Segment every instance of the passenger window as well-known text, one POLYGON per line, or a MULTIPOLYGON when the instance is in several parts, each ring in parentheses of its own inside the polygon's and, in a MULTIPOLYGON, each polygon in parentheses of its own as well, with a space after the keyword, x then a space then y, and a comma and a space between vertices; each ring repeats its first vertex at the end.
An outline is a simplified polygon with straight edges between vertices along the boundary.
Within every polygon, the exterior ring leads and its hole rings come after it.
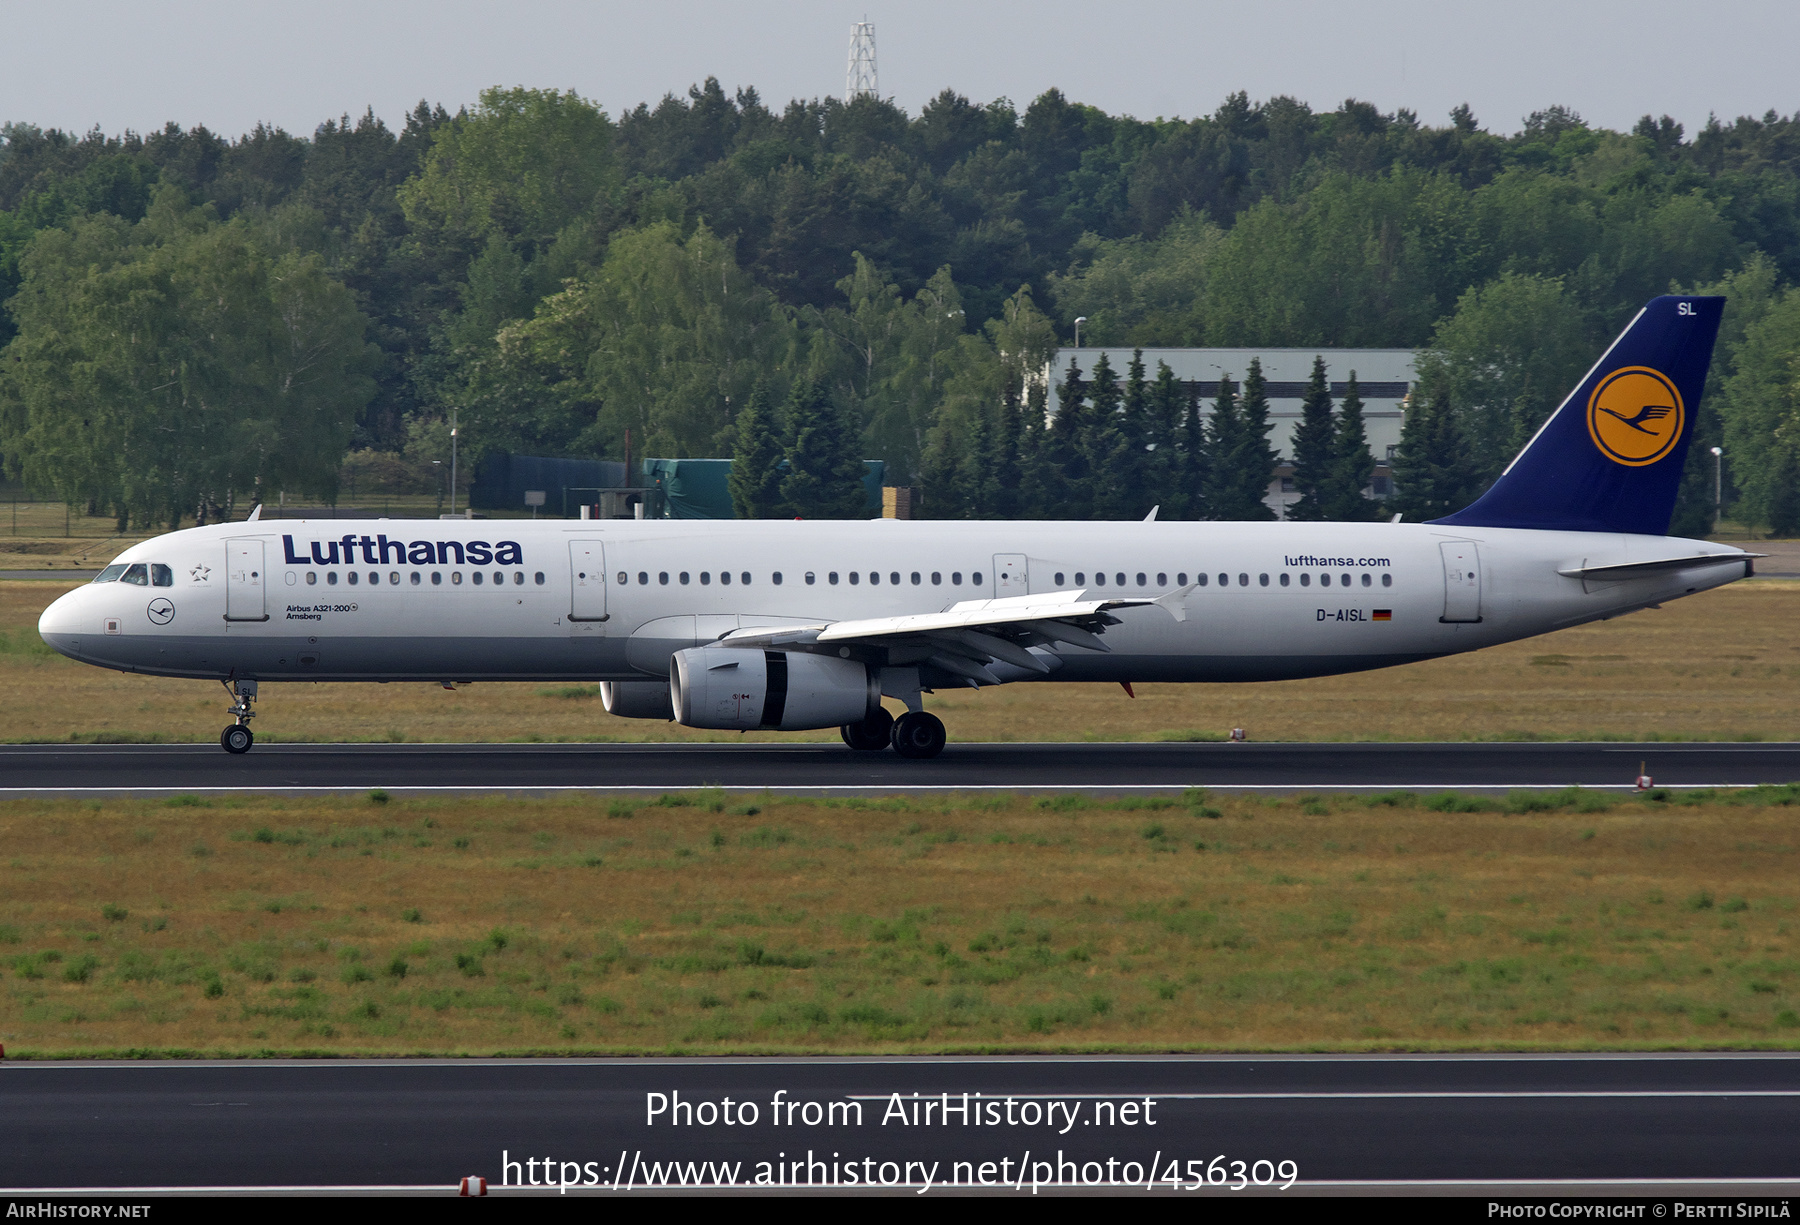
POLYGON ((308 585, 316 585, 317 581, 317 573, 312 571, 308 571, 305 576, 305 580, 308 585))
POLYGON ((1138 572, 1136 576, 1137 585, 1141 587, 1147 586, 1147 575, 1143 572, 1138 572))
POLYGON ((1383 573, 1382 578, 1382 586, 1387 587, 1391 587, 1392 585, 1391 573, 1383 573))
POLYGON ((1062 572, 1057 572, 1054 577, 1054 584, 1059 587, 1064 586, 1065 577, 1062 572))
POLYGON ((1282 587, 1288 587, 1290 584, 1290 578, 1289 574, 1284 572, 1279 577, 1279 582, 1282 587))
POLYGON ((478 570, 471 573, 471 581, 473 585, 482 585, 484 581, 484 574, 478 570))
MULTIPOLYGON (((525 576, 523 571, 517 571, 514 576, 514 585, 524 585, 525 581, 525 576)), ((641 580, 645 577, 641 575, 641 580)))
MULTIPOLYGON (((430 578, 431 584, 435 586, 442 585, 442 572, 432 572, 430 578)), ((540 575, 540 583, 543 577, 540 575)))
POLYGON ((1123 573, 1119 573, 1115 576, 1116 580, 1116 585, 1121 586, 1125 586, 1126 582, 1126 575, 1123 573))
POLYGON ((617 573, 617 583, 622 586, 628 585, 629 579, 628 573, 622 571, 617 573))
POLYGON ((389 577, 389 585, 399 585, 401 578, 399 572, 390 572, 389 577))
POLYGON ((172 571, 170 567, 164 564, 152 563, 150 569, 152 585, 159 587, 171 587, 173 583, 172 571))
POLYGON ((971 584, 979 586, 982 582, 982 574, 979 572, 975 572, 971 574, 970 579, 971 584))
POLYGON ((711 581, 711 576, 710 572, 700 572, 700 583, 703 585, 710 585, 711 581))
POLYGON ((951 581, 952 585, 962 585, 962 576, 961 572, 952 572, 951 577, 951 581))
POLYGON ((1372 576, 1368 573, 1363 573, 1361 576, 1361 586, 1368 587, 1372 585, 1372 576))
POLYGON ((637 582, 638 580, 639 585, 648 585, 649 580, 647 572, 639 572, 637 582))
POLYGON ((910 579, 912 585, 921 585, 922 579, 920 572, 911 572, 910 579))
POLYGON ((1159 588, 1167 586, 1167 577, 1165 573, 1159 573, 1157 575, 1157 585, 1159 588))
POLYGON ((376 572, 370 572, 368 576, 369 583, 372 585, 379 585, 380 581, 380 575, 376 572))
POLYGON ((347 573, 347 580, 350 585, 357 585, 359 581, 359 572, 351 571, 347 573))
POLYGON ((422 581, 422 576, 420 572, 411 572, 410 577, 410 584, 416 586, 421 585, 422 581))
POLYGON ((1087 585, 1084 572, 1076 572, 1074 576, 1074 584, 1079 587, 1087 585))
POLYGON ((815 574, 814 572, 806 572, 804 576, 804 582, 808 585, 814 585, 816 581, 815 574))
POLYGON ((1196 575, 1196 582, 1198 586, 1203 587, 1208 586, 1209 576, 1203 572, 1196 575))
POLYGON ((748 585, 751 581, 751 572, 741 572, 740 578, 742 585, 748 585))
MULTIPOLYGON (((660 585, 668 585, 670 581, 670 577, 668 572, 659 572, 658 581, 660 585)), ((544 581, 543 574, 540 573, 537 580, 541 585, 544 581)))
POLYGON ((1229 576, 1226 574, 1222 573, 1218 575, 1218 585, 1222 587, 1228 586, 1230 581, 1229 576))
POLYGON ((1340 585, 1344 587, 1349 587, 1351 584, 1351 576, 1346 573, 1340 575, 1340 585))
POLYGON ((831 585, 837 585, 839 581, 839 577, 838 572, 828 572, 828 583, 831 585))
POLYGON ((777 571, 772 573, 772 581, 774 585, 781 585, 783 581, 783 577, 782 572, 777 571))
POLYGON ((941 585, 942 581, 941 572, 932 572, 931 577, 931 581, 933 585, 941 585))
MULTIPOLYGON (((899 572, 890 572, 889 580, 891 585, 899 585, 901 578, 899 572)), ((917 577, 915 576, 913 581, 917 582, 917 577)))
POLYGON ((1181 586, 1184 587, 1188 585, 1187 580, 1187 576, 1185 572, 1181 572, 1177 574, 1177 586, 1181 586))
POLYGON ((1299 582, 1302 587, 1310 586, 1311 579, 1309 573, 1301 573, 1299 576, 1299 582))
POLYGON ((1094 579, 1095 586, 1104 587, 1106 584, 1106 575, 1102 572, 1096 572, 1094 579))
POLYGON ((146 565, 140 563, 130 565, 121 576, 120 581, 131 585, 149 586, 149 578, 146 565))
POLYGON ((1270 584, 1270 576, 1266 573, 1259 574, 1259 585, 1263 587, 1268 587, 1270 584))
POLYGON ((115 563, 104 568, 94 579, 93 583, 108 583, 117 581, 126 569, 126 565, 115 563))
POLYGON ((463 581, 463 576, 461 572, 451 572, 451 585, 461 585, 463 581))
MULTIPOLYGON (((732 580, 731 572, 721 572, 719 577, 721 585, 730 585, 732 580)), ((703 574, 703 582, 706 576, 703 574)))
POLYGON ((860 582, 860 572, 849 572, 849 581, 851 585, 858 585, 860 582))
MULTIPOLYGON (((542 572, 535 572, 535 584, 541 586, 546 584, 546 575, 542 572)), ((662 583, 666 585, 668 581, 668 575, 665 573, 660 576, 662 583)), ((438 581, 438 576, 434 573, 433 578, 434 583, 438 581)))
POLYGON ((338 574, 334 571, 327 572, 326 579, 328 585, 337 585, 338 581, 338 574))
POLYGON ((1238 585, 1241 587, 1247 587, 1249 584, 1249 579, 1248 575, 1244 573, 1240 573, 1238 577, 1238 585))
POLYGON ((505 582, 505 575, 503 571, 497 571, 491 581, 497 586, 504 586, 505 582))
POLYGON ((870 572, 869 581, 871 585, 879 585, 881 581, 881 575, 877 572, 870 572))
POLYGON ((680 572, 678 577, 680 585, 688 585, 690 582, 690 577, 689 572, 680 572))

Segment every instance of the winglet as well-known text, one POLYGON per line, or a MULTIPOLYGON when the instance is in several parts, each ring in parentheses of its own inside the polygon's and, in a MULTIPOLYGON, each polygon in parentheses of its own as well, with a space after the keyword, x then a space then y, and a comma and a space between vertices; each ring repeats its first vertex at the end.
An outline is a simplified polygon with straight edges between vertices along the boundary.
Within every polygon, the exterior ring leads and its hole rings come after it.
POLYGON ((1186 596, 1199 584, 1189 584, 1155 599, 1151 602, 1165 609, 1178 622, 1185 622, 1187 618, 1186 596))
POLYGON ((246 522, 254 522, 260 520, 261 514, 263 509, 262 504, 258 503, 252 510, 247 517, 246 522))
POLYGON ((1142 521, 1147 523, 1156 521, 1160 505, 1155 506, 1154 505, 1142 521))

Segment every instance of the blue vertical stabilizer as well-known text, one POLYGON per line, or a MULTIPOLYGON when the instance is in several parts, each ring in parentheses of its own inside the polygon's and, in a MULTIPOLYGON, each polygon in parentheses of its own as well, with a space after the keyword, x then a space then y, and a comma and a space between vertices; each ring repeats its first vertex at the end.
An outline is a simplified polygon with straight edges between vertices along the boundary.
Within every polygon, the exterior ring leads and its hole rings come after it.
POLYGON ((1665 535, 1668 530, 1725 300, 1721 297, 1662 296, 1644 308, 1494 484, 1469 507, 1433 522, 1446 525, 1665 535))

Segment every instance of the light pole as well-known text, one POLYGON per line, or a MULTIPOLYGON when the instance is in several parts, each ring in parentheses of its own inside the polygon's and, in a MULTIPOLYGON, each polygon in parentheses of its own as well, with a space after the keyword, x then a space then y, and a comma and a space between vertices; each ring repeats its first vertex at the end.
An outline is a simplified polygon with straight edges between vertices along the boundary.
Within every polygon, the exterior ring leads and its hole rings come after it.
POLYGON ((452 408, 450 437, 452 445, 452 454, 450 480, 450 513, 453 517, 456 513, 457 473, 457 456, 458 434, 456 410, 452 408))
POLYGON ((1722 447, 1715 446, 1710 449, 1715 461, 1715 510, 1713 522, 1713 532, 1717 533, 1722 507, 1722 447))
POLYGON ((1080 342, 1080 327, 1088 321, 1087 317, 1077 317, 1074 321, 1074 346, 1077 350, 1081 347, 1080 342))

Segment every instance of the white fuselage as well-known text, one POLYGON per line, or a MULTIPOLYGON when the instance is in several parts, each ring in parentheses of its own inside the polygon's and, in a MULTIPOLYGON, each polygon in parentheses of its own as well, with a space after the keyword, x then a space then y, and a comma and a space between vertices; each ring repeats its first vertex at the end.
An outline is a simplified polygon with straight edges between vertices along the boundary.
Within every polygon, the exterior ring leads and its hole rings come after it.
POLYGON ((136 673, 241 680, 638 680, 667 677, 671 653, 746 627, 937 612, 959 601, 1065 590, 1100 596, 1158 596, 1191 584, 1184 621, 1157 607, 1123 608, 1104 638, 1110 654, 1064 645, 1048 679, 1086 681, 1260 681, 1357 671, 1461 652, 1623 613, 1742 578, 1749 568, 1731 561, 1599 583, 1557 571, 1734 550, 1664 537, 1397 524, 870 521, 540 521, 287 520, 242 522, 172 532, 126 550, 114 565, 143 564, 146 583, 100 581, 62 596, 41 615, 40 634, 57 650, 80 661, 136 673))

